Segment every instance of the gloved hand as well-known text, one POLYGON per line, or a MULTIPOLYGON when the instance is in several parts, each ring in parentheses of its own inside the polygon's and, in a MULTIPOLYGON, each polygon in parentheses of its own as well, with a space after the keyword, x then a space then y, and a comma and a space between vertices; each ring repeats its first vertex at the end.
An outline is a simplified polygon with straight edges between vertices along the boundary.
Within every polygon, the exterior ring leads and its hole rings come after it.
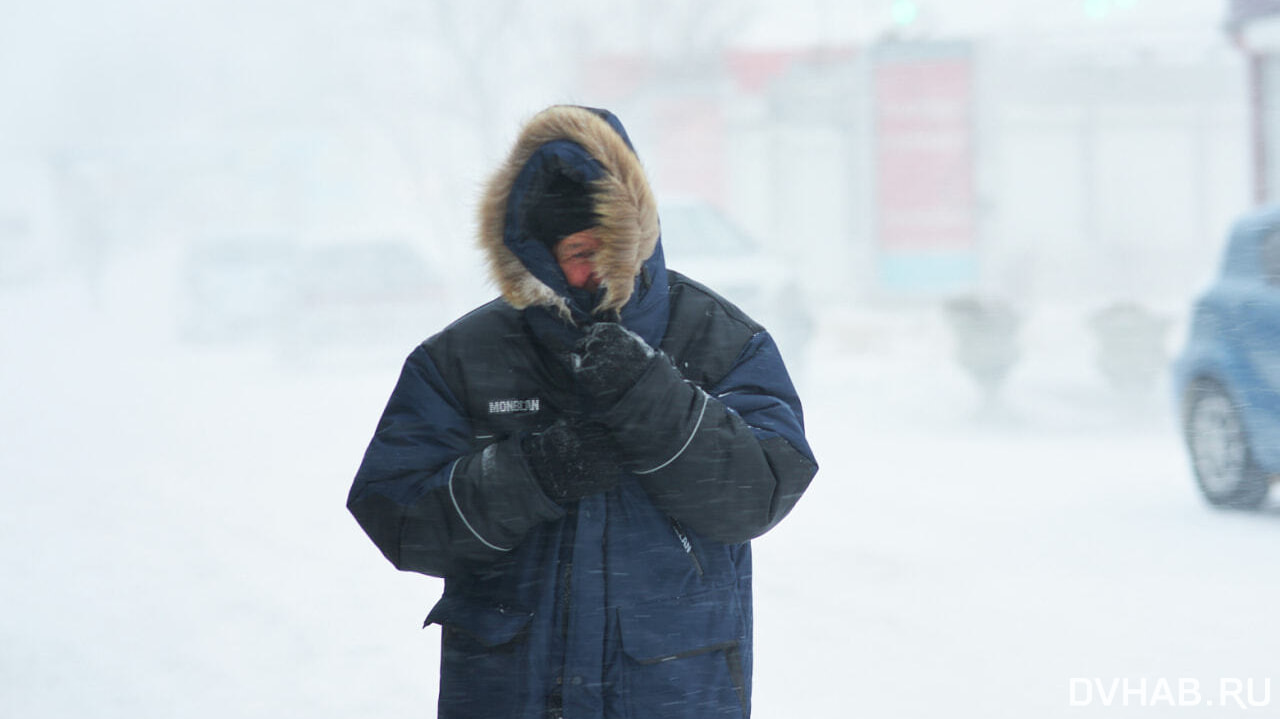
POLYGON ((622 471, 616 462, 617 450, 607 429, 598 423, 583 420, 561 418, 544 430, 524 436, 521 440, 521 447, 543 491, 554 501, 561 503, 575 501, 584 497, 611 489, 618 481, 622 471))
POLYGON ((610 405, 635 384, 656 353, 642 338, 617 323, 600 322, 591 326, 583 338, 576 343, 574 350, 574 373, 576 378, 595 399, 604 406, 610 405))

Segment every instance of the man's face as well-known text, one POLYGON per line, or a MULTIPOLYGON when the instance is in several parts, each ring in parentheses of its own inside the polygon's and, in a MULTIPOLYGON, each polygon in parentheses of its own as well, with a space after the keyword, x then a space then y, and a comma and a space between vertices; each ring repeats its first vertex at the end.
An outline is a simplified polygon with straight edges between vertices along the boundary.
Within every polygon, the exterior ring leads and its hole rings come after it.
POLYGON ((554 255, 570 287, 594 292, 599 286, 600 280, 595 271, 594 258, 602 243, 598 238, 594 229, 588 229, 567 236, 555 246, 554 255))

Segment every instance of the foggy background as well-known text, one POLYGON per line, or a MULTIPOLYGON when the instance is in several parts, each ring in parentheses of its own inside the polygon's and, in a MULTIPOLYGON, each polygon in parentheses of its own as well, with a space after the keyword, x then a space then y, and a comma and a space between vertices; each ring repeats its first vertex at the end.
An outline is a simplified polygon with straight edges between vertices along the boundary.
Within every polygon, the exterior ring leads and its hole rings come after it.
POLYGON ((393 572, 344 510, 345 493, 404 358, 415 344, 495 294, 473 243, 475 200, 527 117, 561 101, 610 108, 627 126, 660 200, 668 262, 738 301, 775 332, 801 394, 821 472, 791 518, 756 543, 756 717, 1156 715, 1157 708, 1069 707, 1070 679, 1257 678, 1275 675, 1265 628, 1279 591, 1264 575, 1277 516, 1213 513, 1199 500, 1181 442, 1165 367, 1181 341, 1190 302, 1213 274, 1230 220, 1254 203, 1246 60, 1224 29, 1225 3, 1215 0, 919 0, 555 3, 375 0, 359 4, 289 0, 4 3, 0 36, 0 524, 0 715, 17 717, 434 716, 439 629, 417 630, 443 584, 393 572), (1137 350, 1107 344, 1106 319, 1120 307, 1149 340, 1137 350))

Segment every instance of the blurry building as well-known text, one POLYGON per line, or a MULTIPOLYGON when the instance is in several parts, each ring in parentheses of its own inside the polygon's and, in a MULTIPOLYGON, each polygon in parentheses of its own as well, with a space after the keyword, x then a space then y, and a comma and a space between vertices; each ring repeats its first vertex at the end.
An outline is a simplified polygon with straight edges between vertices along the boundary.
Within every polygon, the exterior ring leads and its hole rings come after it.
POLYGON ((1227 27, 1245 56, 1248 64, 1253 172, 1252 185, 1254 199, 1258 202, 1273 202, 1280 199, 1280 0, 1230 0, 1228 12, 1227 27))
POLYGON ((583 72, 583 97, 616 108, 645 148, 644 155, 659 195, 693 197, 716 206, 775 251, 819 300, 933 299, 973 291, 1006 295, 1016 300, 1069 298, 1179 300, 1213 258, 1222 230, 1248 201, 1247 103, 1239 58, 1227 47, 1191 47, 1174 39, 1141 46, 1116 37, 1072 35, 973 39, 884 38, 867 46, 768 51, 727 49, 717 56, 670 62, 634 56, 593 58, 583 72))

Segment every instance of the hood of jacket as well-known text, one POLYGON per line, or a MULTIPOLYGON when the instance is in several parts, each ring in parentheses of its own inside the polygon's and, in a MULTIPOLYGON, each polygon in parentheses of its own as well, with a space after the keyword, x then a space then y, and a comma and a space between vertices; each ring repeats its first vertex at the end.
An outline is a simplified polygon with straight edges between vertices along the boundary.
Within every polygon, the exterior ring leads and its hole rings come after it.
POLYGON ((616 313, 626 325, 653 313, 660 293, 648 292, 652 287, 665 286, 665 269, 660 248, 657 205, 642 166, 621 123, 608 111, 574 106, 553 106, 535 115, 523 127, 508 157, 488 181, 480 207, 479 243, 487 258, 490 273, 506 301, 517 309, 543 308, 574 326, 616 313), (551 250, 529 231, 528 209, 559 174, 590 186, 600 221, 597 234, 602 244, 594 259, 601 286, 593 293, 570 288, 551 250))

